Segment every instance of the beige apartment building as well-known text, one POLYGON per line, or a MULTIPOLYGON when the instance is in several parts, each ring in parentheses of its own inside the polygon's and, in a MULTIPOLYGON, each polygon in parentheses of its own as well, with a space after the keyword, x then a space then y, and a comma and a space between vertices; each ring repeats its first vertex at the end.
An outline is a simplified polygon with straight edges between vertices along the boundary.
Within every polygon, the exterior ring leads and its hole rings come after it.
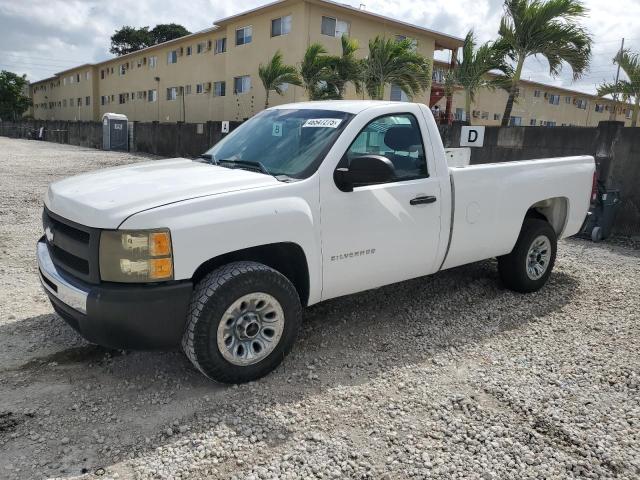
MULTIPOLYGON (((510 124, 520 126, 597 126, 600 121, 608 121, 615 103, 610 99, 584 93, 574 90, 526 80, 521 80, 518 99, 513 108, 510 124)), ((472 103, 470 124, 478 125, 495 126, 500 124, 509 93, 503 89, 490 89, 484 88, 477 93, 472 103)), ((444 76, 449 67, 448 63, 435 61, 434 65, 432 95, 432 104, 437 104, 444 113, 446 104, 443 92, 444 76)), ((463 90, 455 90, 452 101, 452 114, 459 120, 465 120, 465 94, 463 90)), ((625 121, 626 126, 631 126, 632 106, 619 102, 616 120, 625 121)))
MULTIPOLYGON (((100 63, 83 65, 31 84, 31 93, 34 105, 33 114, 37 119, 62 120, 98 120, 107 112, 126 114, 130 120, 170 122, 204 122, 210 120, 244 120, 264 108, 265 92, 258 75, 259 65, 268 61, 278 49, 282 52, 286 63, 296 65, 300 63, 307 47, 314 42, 322 43, 331 54, 339 54, 341 47, 340 38, 344 33, 358 40, 361 48, 358 53, 362 58, 367 54, 369 40, 379 35, 391 38, 411 38, 419 52, 431 60, 436 50, 456 51, 464 43, 461 39, 328 0, 280 0, 247 12, 217 21, 212 28, 100 63)), ((305 92, 301 87, 288 86, 282 96, 271 93, 270 105, 307 100, 305 92)), ((388 88, 384 98, 400 100, 406 98, 397 88, 388 88)), ((430 95, 426 94, 415 101, 428 103, 430 95)), ((347 91, 347 98, 357 98, 355 91, 347 91)))

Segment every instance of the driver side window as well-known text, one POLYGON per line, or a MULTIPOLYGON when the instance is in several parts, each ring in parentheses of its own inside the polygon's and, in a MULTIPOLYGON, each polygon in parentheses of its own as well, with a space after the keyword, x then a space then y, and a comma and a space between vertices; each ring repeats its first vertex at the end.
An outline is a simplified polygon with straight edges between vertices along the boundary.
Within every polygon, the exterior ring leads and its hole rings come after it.
POLYGON ((428 176, 425 152, 420 128, 416 119, 412 114, 394 114, 377 118, 368 124, 358 135, 347 151, 345 157, 349 163, 353 157, 368 155, 378 155, 383 156, 390 160, 395 170, 395 181, 404 181, 428 176))

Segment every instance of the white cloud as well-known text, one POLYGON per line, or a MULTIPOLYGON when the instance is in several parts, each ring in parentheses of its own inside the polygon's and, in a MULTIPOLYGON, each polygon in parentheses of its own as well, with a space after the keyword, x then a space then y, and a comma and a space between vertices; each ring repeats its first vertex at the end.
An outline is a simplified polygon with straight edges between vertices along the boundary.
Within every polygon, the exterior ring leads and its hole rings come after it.
MULTIPOLYGON (((30 79, 38 79, 78 64, 109 59, 109 36, 122 25, 142 26, 173 22, 182 24, 192 32, 209 27, 215 20, 268 3, 269 0, 246 0, 239 2, 212 0, 192 0, 178 3, 159 0, 122 0, 118 2, 105 2, 101 0, 0 0, 0 68, 28 74, 30 79)), ((533 59, 526 63, 524 78, 578 88, 590 92, 603 80, 611 80, 616 72, 611 60, 619 47, 620 38, 626 37, 628 46, 640 51, 640 35, 637 31, 637 20, 640 16, 640 0, 584 0, 591 13, 584 23, 594 36, 594 56, 590 72, 577 82, 572 82, 570 71, 566 71, 557 79, 551 79, 545 60, 533 59)), ((368 10, 449 34, 463 37, 469 29, 474 29, 480 42, 495 39, 502 10, 502 0, 426 0, 409 2, 405 0, 341 0, 357 8, 363 3, 368 10)))

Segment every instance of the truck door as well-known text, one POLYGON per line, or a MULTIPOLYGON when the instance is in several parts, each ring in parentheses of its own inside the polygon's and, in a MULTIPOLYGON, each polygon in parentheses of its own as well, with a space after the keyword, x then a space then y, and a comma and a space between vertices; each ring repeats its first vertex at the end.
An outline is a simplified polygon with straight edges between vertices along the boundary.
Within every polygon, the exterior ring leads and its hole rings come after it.
POLYGON ((392 113, 372 118, 360 127, 338 162, 321 176, 321 216, 323 268, 323 300, 432 273, 437 270, 436 260, 440 240, 441 220, 441 180, 427 157, 421 127, 426 128, 424 118, 416 105, 407 104, 407 113, 392 113), (390 160, 395 170, 394 178, 386 183, 355 187, 352 192, 341 191, 333 179, 333 169, 348 167, 351 158, 365 155, 380 155, 390 160))

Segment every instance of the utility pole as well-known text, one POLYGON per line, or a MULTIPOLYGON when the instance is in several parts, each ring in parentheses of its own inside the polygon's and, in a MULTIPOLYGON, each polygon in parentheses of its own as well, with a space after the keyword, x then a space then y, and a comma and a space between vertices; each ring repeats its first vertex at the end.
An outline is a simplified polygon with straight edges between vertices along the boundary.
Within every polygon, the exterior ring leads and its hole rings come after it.
MULTIPOLYGON (((615 121, 617 117, 618 103, 618 93, 613 94, 614 103, 614 107, 612 112, 610 112, 610 120, 615 121)), ((617 85, 619 81, 620 71, 620 63, 618 60, 618 63, 615 84, 617 85)), ((622 38, 621 46, 620 50, 619 57, 621 56, 624 49, 624 43, 626 39, 622 38)))

